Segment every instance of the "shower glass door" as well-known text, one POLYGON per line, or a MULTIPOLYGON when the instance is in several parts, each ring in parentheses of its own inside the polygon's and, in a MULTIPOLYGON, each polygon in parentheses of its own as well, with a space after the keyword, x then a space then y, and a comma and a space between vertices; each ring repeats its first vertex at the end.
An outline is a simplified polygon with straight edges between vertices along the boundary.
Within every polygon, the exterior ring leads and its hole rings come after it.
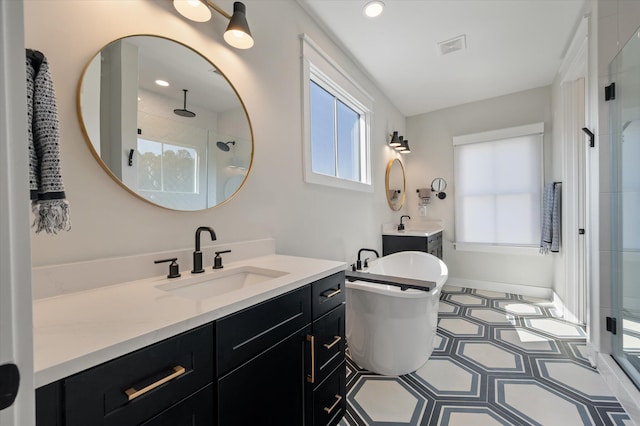
POLYGON ((615 100, 610 102, 611 146, 611 269, 613 314, 617 323, 617 333, 613 335, 613 356, 639 388, 640 386, 640 30, 633 36, 610 65, 612 80, 615 84, 615 100))

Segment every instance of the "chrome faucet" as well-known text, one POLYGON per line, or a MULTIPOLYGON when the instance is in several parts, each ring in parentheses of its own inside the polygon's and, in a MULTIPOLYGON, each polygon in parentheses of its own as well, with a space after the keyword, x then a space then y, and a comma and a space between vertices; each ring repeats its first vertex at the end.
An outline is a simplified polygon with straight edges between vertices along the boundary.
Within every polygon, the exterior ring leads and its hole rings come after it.
POLYGON ((200 233, 203 231, 208 231, 211 237, 212 241, 215 241, 217 237, 213 229, 209 227, 202 226, 202 227, 197 228, 195 235, 195 250, 193 254, 193 268, 192 273, 203 273, 204 271, 202 264, 202 253, 200 250, 200 233))
POLYGON ((400 223, 397 228, 398 232, 399 231, 405 230, 405 227, 403 223, 403 218, 406 218, 411 219, 411 217, 407 215, 402 215, 400 218, 400 223))
MULTIPOLYGON (((377 258, 380 258, 379 254, 376 250, 372 249, 365 248, 361 248, 358 252, 358 256, 356 264, 356 270, 362 270, 361 252, 366 251, 371 252, 375 254, 377 258)), ((364 259, 364 265, 365 269, 368 265, 367 264, 368 259, 364 259)))

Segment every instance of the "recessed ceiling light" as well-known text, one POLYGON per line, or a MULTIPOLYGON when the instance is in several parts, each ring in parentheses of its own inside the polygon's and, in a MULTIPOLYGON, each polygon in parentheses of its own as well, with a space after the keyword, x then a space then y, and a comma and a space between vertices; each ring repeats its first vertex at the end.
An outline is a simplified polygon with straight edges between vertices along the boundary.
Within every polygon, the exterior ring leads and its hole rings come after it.
POLYGON ((383 11, 385 6, 383 2, 379 0, 375 0, 367 3, 364 7, 363 11, 366 16, 371 18, 379 16, 383 11))
POLYGON ((168 87, 170 85, 167 81, 158 79, 159 80, 155 80, 155 83, 160 86, 164 87, 168 87))

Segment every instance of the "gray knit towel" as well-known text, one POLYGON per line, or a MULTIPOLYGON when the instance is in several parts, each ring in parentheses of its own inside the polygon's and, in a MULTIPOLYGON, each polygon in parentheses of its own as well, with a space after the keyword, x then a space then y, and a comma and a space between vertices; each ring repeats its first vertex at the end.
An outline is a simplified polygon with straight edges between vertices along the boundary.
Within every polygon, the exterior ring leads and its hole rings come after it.
POLYGON ((541 237, 540 248, 540 253, 547 254, 550 252, 559 252, 560 244, 560 231, 561 183, 550 183, 545 185, 543 199, 543 217, 541 237))
POLYGON ((55 94, 47 60, 40 52, 27 50, 26 61, 26 70, 29 153, 30 189, 34 219, 33 226, 38 234, 42 230, 54 234, 62 230, 69 230, 71 226, 68 203, 65 198, 60 161, 58 120, 55 94))

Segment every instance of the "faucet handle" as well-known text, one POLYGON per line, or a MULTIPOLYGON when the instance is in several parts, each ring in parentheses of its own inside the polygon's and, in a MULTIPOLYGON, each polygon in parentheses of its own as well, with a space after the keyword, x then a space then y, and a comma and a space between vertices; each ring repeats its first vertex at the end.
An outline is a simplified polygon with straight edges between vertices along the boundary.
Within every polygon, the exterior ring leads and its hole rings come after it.
POLYGON ((368 264, 369 258, 365 258, 364 261, 363 266, 364 268, 368 268, 368 264))
POLYGON ((169 258, 171 259, 155 260, 154 263, 156 264, 168 262, 172 262, 169 266, 169 273, 166 278, 176 278, 182 276, 179 272, 179 266, 177 262, 177 258, 169 258))
POLYGON ((222 251, 217 251, 215 252, 214 263, 213 269, 219 269, 223 268, 222 262, 222 258, 220 255, 225 253, 229 253, 232 251, 230 250, 226 250, 222 251))

